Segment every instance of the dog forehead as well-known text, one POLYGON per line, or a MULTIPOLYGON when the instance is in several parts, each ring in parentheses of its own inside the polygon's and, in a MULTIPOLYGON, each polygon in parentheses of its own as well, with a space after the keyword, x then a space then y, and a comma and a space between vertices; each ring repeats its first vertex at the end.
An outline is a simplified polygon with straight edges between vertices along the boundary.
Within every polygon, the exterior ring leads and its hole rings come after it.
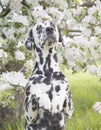
POLYGON ((46 22, 41 22, 37 23, 34 27, 36 29, 40 27, 46 28, 46 27, 50 26, 55 28, 57 26, 51 21, 44 21, 46 22))

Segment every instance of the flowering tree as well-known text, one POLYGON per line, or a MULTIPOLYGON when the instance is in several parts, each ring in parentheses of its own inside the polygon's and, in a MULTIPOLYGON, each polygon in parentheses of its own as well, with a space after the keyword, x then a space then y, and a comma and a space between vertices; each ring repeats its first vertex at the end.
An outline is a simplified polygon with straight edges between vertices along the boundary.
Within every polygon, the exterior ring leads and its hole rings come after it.
POLYGON ((34 24, 40 21, 51 20, 55 22, 60 28, 62 32, 65 47, 60 44, 58 46, 59 56, 60 62, 66 65, 66 67, 73 70, 73 72, 84 70, 88 70, 92 74, 96 74, 101 79, 101 70, 99 66, 99 61, 101 58, 101 4, 101 0, 71 0, 34 0, 36 1, 28 0, 1 0, 0 3, 0 60, 0 73, 1 71, 0 80, 0 91, 6 95, 6 99, 2 97, 4 96, 0 96, 1 102, 0 100, 0 105, 5 106, 9 105, 15 97, 15 90, 23 89, 26 85, 27 79, 33 68, 34 60, 31 59, 33 53, 27 51, 24 46, 24 42, 28 33, 30 27, 34 24), (5 89, 10 90, 9 92, 4 91, 5 89))

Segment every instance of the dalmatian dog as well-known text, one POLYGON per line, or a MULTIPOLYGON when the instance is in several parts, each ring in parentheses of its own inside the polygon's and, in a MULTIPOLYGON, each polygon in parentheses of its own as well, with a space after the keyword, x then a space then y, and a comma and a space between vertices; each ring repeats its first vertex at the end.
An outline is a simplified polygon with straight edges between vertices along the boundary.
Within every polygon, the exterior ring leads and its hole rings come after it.
POLYGON ((46 22, 42 22, 38 23, 30 29, 28 38, 25 43, 26 48, 30 50, 34 49, 35 57, 35 64, 34 69, 30 78, 28 84, 26 88, 25 97, 24 112, 25 110, 25 130, 65 130, 66 124, 66 118, 70 118, 72 116, 73 110, 72 96, 71 95, 68 83, 65 77, 62 73, 59 67, 59 63, 58 60, 56 47, 58 43, 63 41, 61 34, 58 28, 53 22, 45 21, 46 22))

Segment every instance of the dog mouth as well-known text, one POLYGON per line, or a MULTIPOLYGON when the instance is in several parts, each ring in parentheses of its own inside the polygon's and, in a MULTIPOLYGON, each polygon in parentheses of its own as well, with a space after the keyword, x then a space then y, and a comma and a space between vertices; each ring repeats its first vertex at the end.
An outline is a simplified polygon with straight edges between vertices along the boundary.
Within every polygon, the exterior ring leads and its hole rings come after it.
POLYGON ((51 43, 57 42, 56 41, 56 37, 55 36, 51 34, 52 35, 48 35, 46 39, 46 42, 51 43))
POLYGON ((55 35, 51 34, 49 36, 48 34, 43 44, 42 45, 42 46, 46 45, 47 46, 51 46, 55 44, 57 40, 56 39, 55 35))
POLYGON ((54 45, 55 42, 56 44, 56 38, 53 36, 48 36, 45 41, 42 45, 42 47, 46 45, 46 46, 50 46, 54 45))

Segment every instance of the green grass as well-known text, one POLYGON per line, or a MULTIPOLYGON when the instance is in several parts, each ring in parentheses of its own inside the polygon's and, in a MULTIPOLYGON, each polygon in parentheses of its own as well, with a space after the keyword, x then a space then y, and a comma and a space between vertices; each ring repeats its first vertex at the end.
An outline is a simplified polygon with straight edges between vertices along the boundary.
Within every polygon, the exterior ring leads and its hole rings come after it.
MULTIPOLYGON (((2 130, 24 130, 24 123, 23 119, 18 120, 20 119, 14 119, 9 121, 5 123, 4 124, 4 129, 2 130)), ((1 130, 1 129, 0 128, 0 130, 1 130)))
POLYGON ((74 113, 72 119, 67 121, 67 130, 101 130, 101 115, 95 112, 92 108, 95 102, 100 101, 101 101, 101 83, 98 79, 98 77, 94 76, 91 75, 86 72, 87 73, 79 73, 72 75, 71 71, 63 70, 64 74, 65 74, 68 81, 70 85, 71 90, 74 104, 74 113))
MULTIPOLYGON (((73 99, 74 107, 74 111, 73 115, 71 119, 67 121, 67 130, 101 130, 101 115, 95 112, 92 108, 95 102, 100 101, 101 101, 101 82, 99 82, 97 77, 95 76, 93 76, 87 73, 80 73, 74 74, 72 75, 71 71, 65 70, 64 68, 63 72, 65 75, 70 85, 71 90, 73 99)), ((24 130, 21 122, 17 121, 14 124, 14 120, 13 122, 8 123, 5 130, 24 130)))

